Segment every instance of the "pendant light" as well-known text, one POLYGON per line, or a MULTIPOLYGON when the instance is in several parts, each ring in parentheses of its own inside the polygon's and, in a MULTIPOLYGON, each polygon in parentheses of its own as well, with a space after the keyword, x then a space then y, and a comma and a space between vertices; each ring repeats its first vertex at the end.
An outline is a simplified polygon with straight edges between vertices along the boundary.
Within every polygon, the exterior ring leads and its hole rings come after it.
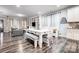
POLYGON ((61 22, 60 20, 60 24, 66 24, 67 22, 67 21, 66 17, 62 17, 61 22))

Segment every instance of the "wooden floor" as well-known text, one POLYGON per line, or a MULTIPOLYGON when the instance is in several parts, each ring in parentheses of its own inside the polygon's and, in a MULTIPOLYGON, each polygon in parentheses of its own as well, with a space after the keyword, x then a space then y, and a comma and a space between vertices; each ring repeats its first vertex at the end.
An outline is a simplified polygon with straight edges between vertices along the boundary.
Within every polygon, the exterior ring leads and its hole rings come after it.
POLYGON ((30 40, 28 39, 28 40, 25 40, 23 36, 16 36, 16 37, 11 37, 10 33, 5 33, 3 34, 3 39, 0 38, 0 40, 1 42, 0 42, 0 53, 64 53, 64 52, 67 52, 68 53, 70 52, 71 53, 71 52, 75 52, 76 53, 76 52, 79 52, 79 43, 77 41, 68 40, 64 38, 54 38, 52 40, 54 40, 54 43, 51 43, 50 47, 47 47, 47 45, 45 43, 43 44, 43 48, 41 49, 38 47, 37 48, 34 48, 34 46, 33 46, 33 41, 30 40), (2 40, 2 41, 1 40, 2 40))

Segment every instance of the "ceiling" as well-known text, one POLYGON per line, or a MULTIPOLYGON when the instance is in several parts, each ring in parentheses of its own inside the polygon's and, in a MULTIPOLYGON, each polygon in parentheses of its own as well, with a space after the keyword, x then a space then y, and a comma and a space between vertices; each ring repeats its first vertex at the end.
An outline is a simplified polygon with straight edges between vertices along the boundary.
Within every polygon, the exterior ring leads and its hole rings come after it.
POLYGON ((28 17, 29 16, 35 16, 39 14, 43 14, 47 13, 51 11, 54 12, 52 11, 56 11, 69 7, 69 5, 62 5, 57 7, 57 5, 20 5, 20 7, 16 7, 16 5, 0 5, 0 15, 4 15, 17 16, 17 14, 21 14, 28 17))

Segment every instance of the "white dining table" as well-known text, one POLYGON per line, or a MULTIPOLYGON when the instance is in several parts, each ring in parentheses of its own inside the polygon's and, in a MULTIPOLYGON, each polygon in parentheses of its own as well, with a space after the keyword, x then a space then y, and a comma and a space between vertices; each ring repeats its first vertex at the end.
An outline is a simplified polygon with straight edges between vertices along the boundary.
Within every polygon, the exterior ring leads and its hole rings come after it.
POLYGON ((39 30, 31 29, 27 29, 30 31, 35 32, 40 34, 38 34, 39 36, 39 43, 38 43, 40 48, 42 48, 43 38, 42 36, 45 34, 47 34, 51 31, 48 29, 43 29, 39 30))

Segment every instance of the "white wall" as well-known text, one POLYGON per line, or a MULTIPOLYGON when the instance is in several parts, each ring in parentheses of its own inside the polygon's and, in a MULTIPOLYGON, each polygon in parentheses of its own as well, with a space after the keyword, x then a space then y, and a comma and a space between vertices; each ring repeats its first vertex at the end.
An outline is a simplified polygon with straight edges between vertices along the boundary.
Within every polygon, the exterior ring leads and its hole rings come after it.
POLYGON ((12 23, 12 28, 25 29, 27 28, 27 18, 22 18, 24 17, 20 18, 13 18, 12 23))
POLYGON ((56 26, 59 30, 60 22, 60 13, 56 14, 54 16, 54 22, 55 28, 56 26))
POLYGON ((45 28, 49 28, 53 27, 51 28, 55 27, 59 28, 60 22, 60 14, 53 14, 55 15, 43 16, 41 22, 42 26, 40 27, 45 28))
POLYGON ((19 30, 19 19, 14 18, 12 24, 12 28, 18 28, 19 30))
POLYGON ((4 32, 10 32, 11 30, 11 17, 7 17, 9 16, 5 17, 4 22, 4 32))
POLYGON ((48 23, 48 21, 46 16, 42 16, 40 24, 41 26, 40 25, 41 29, 44 28, 48 27, 47 21, 48 23))
POLYGON ((48 16, 42 16, 40 24, 41 24, 41 29, 44 29, 52 27, 52 15, 48 16))

